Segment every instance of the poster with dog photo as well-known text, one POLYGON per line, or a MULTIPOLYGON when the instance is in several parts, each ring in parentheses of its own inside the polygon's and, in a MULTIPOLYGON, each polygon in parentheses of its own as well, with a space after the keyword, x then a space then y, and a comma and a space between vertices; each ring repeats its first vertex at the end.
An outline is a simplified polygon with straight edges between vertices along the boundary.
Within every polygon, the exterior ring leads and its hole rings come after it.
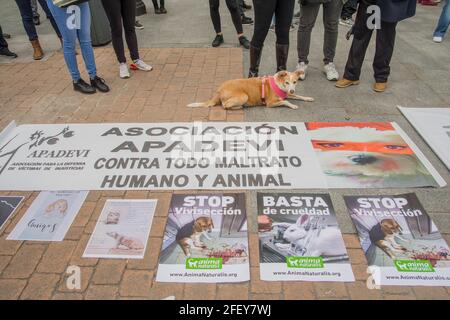
POLYGON ((24 198, 23 196, 0 196, 0 229, 1 229, 8 219, 15 211, 17 209, 24 198))
POLYGON ((392 188, 415 187, 432 187, 445 186, 446 183, 418 148, 396 123, 380 122, 310 122, 306 125, 311 141, 329 188, 392 188))
POLYGON ((160 257, 156 280, 162 282, 210 283, 241 282, 250 280, 247 223, 245 204, 245 193, 226 193, 224 194, 177 194, 173 195, 164 236, 160 257))
POLYGON ((7 240, 24 240, 47 241, 63 241, 67 231, 78 213, 88 194, 88 191, 43 191, 38 195, 14 229, 8 236, 7 240))
POLYGON ((360 242, 368 262, 369 270, 376 285, 403 285, 426 286, 450 286, 450 250, 446 242, 442 237, 433 221, 424 209, 414 193, 409 194, 382 196, 344 196, 345 202, 358 233, 360 242))
POLYGON ((354 281, 354 277, 344 241, 336 217, 329 194, 264 193, 257 193, 258 215, 258 227, 260 254, 260 276, 262 280, 269 281, 334 281, 349 282, 354 281))
POLYGON ((135 259, 143 259, 153 219, 157 204, 157 200, 153 199, 139 200, 130 200, 108 199, 106 202, 98 220, 96 226, 84 251, 83 257, 88 258, 112 258, 135 259))

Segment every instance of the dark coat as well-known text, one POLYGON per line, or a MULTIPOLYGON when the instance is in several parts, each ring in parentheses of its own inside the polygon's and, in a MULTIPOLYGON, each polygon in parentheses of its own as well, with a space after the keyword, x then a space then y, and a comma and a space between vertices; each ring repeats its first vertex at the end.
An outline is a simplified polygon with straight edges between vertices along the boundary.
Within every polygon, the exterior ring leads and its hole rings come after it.
POLYGON ((411 17, 415 15, 416 11, 417 0, 377 0, 377 4, 381 10, 381 20, 387 22, 398 22, 406 19, 411 17))

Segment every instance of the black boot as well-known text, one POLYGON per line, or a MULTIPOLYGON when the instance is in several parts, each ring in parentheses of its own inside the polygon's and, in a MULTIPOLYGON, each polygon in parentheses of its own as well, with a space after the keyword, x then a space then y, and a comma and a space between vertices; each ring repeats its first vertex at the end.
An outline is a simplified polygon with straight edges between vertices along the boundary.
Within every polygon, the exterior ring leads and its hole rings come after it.
POLYGON ((0 55, 7 56, 13 58, 17 58, 17 54, 13 52, 12 52, 6 47, 2 47, 4 48, 0 48, 0 55))
POLYGON ((287 68, 287 62, 289 50, 289 45, 277 44, 276 45, 276 52, 277 68, 277 72, 279 71, 286 70, 287 68))
POLYGON ((76 82, 73 82, 73 87, 75 91, 78 91, 85 94, 92 94, 96 92, 96 89, 87 83, 82 79, 80 79, 76 82))
POLYGON ((242 45, 245 49, 249 49, 250 47, 250 41, 243 35, 239 37, 239 41, 240 45, 242 45))
POLYGON ((212 43, 212 47, 217 47, 224 43, 224 40, 223 35, 220 35, 218 33, 212 43))
POLYGON ((94 77, 96 78, 90 79, 91 86, 102 92, 109 92, 110 89, 109 88, 104 79, 97 76, 94 77))
POLYGON ((250 66, 249 73, 248 77, 250 78, 254 77, 258 77, 260 61, 261 60, 262 48, 258 48, 253 46, 254 45, 250 45, 250 66))

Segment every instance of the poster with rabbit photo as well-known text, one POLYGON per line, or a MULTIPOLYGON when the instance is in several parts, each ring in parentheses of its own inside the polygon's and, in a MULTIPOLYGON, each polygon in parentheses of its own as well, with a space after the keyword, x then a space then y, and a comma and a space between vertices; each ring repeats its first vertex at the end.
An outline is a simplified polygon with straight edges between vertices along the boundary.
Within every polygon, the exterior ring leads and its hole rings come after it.
POLYGON ((63 241, 67 231, 78 213, 88 194, 88 191, 42 191, 36 198, 10 234, 7 239, 12 240, 55 241, 63 241))
POLYGON ((345 245, 330 198, 328 194, 265 193, 264 193, 257 193, 258 215, 258 227, 260 254, 260 275, 262 280, 269 281, 334 281, 351 282, 355 280, 345 245))
POLYGON ((366 256, 372 277, 376 285, 406 285, 429 286, 450 286, 450 250, 435 224, 423 207, 414 193, 400 195, 372 196, 344 196, 345 201, 348 211, 357 230, 361 244, 366 256))
POLYGON ((224 194, 173 194, 163 241, 157 274, 156 281, 165 282, 205 283, 243 282, 250 280, 247 223, 247 219, 245 207, 245 193, 226 193, 224 194))
POLYGON ((139 200, 134 200, 108 199, 99 217, 95 228, 87 245, 83 255, 84 258, 112 258, 135 259, 143 259, 153 219, 157 204, 157 200, 153 199, 139 200))

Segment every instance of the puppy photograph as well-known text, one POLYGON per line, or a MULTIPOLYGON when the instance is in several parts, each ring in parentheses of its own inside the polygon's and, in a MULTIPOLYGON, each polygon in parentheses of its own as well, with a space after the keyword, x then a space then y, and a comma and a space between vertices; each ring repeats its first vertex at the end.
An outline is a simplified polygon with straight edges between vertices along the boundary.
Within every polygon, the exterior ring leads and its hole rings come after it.
POLYGON ((306 123, 307 129, 321 166, 330 187, 344 187, 353 188, 364 187, 369 188, 425 186, 438 184, 410 147, 389 123, 306 123))
POLYGON ((223 83, 217 90, 211 99, 205 102, 198 102, 189 104, 188 107, 194 108, 197 107, 211 107, 220 105, 225 109, 241 109, 245 107, 265 106, 269 108, 280 107, 287 107, 293 109, 298 109, 298 105, 292 103, 286 99, 310 102, 315 100, 311 97, 305 97, 296 94, 296 87, 299 82, 299 78, 303 75, 303 71, 287 72, 289 71, 281 71, 270 77, 265 77, 230 80, 223 83))

